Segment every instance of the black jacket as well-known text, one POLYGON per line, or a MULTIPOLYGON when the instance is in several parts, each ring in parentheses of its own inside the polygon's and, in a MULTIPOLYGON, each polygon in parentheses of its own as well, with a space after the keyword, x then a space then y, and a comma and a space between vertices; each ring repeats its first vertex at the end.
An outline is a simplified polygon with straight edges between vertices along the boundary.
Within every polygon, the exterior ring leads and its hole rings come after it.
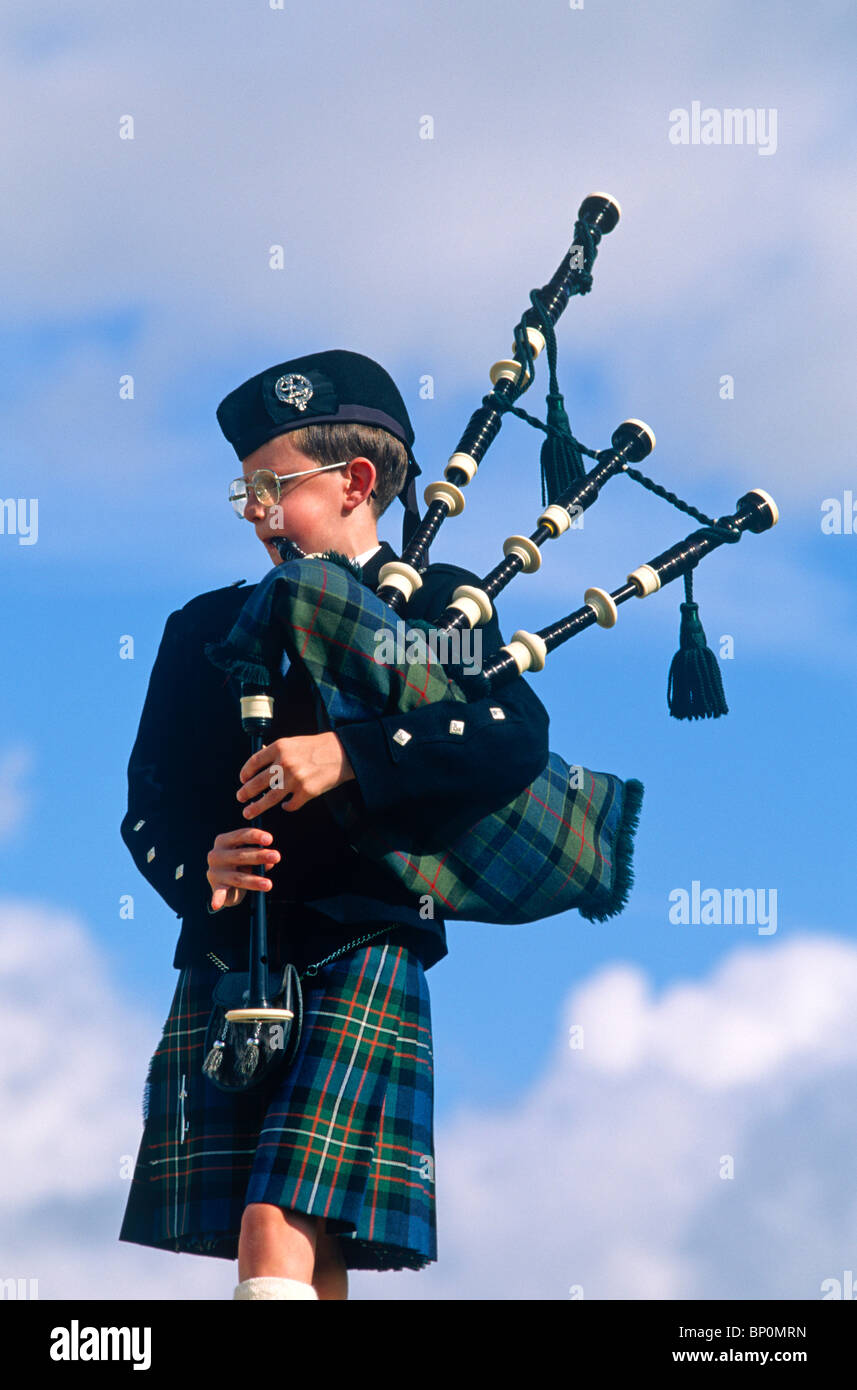
MULTIPOLYGON (((253 588, 242 583, 200 595, 169 616, 152 673, 128 772, 128 807, 120 832, 141 873, 183 921, 173 963, 177 969, 214 952, 230 965, 245 969, 251 893, 239 906, 211 914, 206 858, 218 834, 249 824, 270 830, 282 859, 268 874, 274 886, 266 896, 271 924, 290 933, 289 955, 300 969, 386 920, 403 924, 396 937, 418 951, 426 969, 448 953, 443 921, 421 917, 418 904, 387 869, 358 856, 332 818, 322 795, 295 812, 283 812, 280 805, 248 823, 236 798, 239 771, 251 750, 241 726, 236 684, 204 656, 206 641, 223 641, 253 588)), ((357 778, 347 784, 366 813, 425 850, 511 800, 543 770, 548 758, 548 715, 524 678, 518 677, 493 696, 467 704, 464 734, 451 735, 447 702, 336 729, 357 778), (489 707, 500 705, 506 719, 491 717, 489 707), (402 728, 412 736, 404 743, 393 737, 402 728)), ((308 677, 293 666, 275 688, 275 737, 318 732, 308 677)), ((459 583, 479 583, 475 574, 448 564, 430 565, 407 616, 437 619, 459 583)), ((375 589, 381 566, 396 555, 385 542, 364 567, 364 583, 375 589)), ((483 628, 483 652, 486 656, 504 641, 495 616, 483 628)))

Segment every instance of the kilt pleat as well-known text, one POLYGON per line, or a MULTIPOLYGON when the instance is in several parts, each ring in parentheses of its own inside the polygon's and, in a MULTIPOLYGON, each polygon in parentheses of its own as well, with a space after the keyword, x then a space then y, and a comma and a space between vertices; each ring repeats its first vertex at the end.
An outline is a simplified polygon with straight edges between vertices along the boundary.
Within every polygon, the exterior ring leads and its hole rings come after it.
POLYGON ((241 1215, 248 1202, 265 1202, 324 1219, 327 1234, 338 1237, 347 1268, 420 1269, 437 1259, 434 1184, 432 1035, 429 996, 423 967, 415 952, 385 936, 326 965, 303 980, 304 1020, 299 1049, 283 1076, 254 1091, 233 1095, 218 1090, 202 1073, 204 1040, 218 968, 213 964, 195 964, 182 969, 160 1043, 151 1060, 144 1093, 144 1128, 119 1240, 172 1250, 237 1260, 241 1215))

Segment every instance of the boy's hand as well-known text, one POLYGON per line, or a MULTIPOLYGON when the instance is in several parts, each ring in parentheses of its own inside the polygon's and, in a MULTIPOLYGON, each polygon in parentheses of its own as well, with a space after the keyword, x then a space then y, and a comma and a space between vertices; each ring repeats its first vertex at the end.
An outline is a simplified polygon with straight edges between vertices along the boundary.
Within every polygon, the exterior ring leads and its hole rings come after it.
POLYGON ((237 830, 218 835, 207 857, 209 867, 206 876, 213 890, 211 902, 212 912, 237 905, 242 901, 248 889, 268 891, 272 888, 271 880, 250 872, 250 865, 261 864, 271 867, 280 860, 280 853, 270 847, 273 837, 268 831, 245 826, 237 830))
POLYGON ((236 795, 240 802, 253 801, 242 812, 247 820, 252 819, 282 801, 282 810, 293 811, 299 809, 309 801, 355 776, 342 744, 336 734, 331 731, 314 735, 280 738, 252 755, 239 772, 242 785, 236 795), (252 800, 264 793, 258 801, 252 800))

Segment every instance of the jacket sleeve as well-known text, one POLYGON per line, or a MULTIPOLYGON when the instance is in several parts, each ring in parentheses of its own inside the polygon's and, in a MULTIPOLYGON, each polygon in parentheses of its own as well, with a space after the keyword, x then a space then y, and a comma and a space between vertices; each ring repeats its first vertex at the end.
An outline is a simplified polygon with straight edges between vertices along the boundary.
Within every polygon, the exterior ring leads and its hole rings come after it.
MULTIPOLYGON (((519 676, 501 687, 496 694, 464 704, 444 700, 366 722, 341 726, 336 731, 350 761, 365 810, 383 821, 389 819, 402 832, 423 835, 440 821, 448 834, 451 825, 465 826, 509 803, 542 772, 548 760, 549 715, 524 678, 519 676)), ((480 625, 485 657, 504 642, 495 612, 487 624, 480 625)), ((448 591, 461 582, 480 582, 462 570, 448 591)))
POLYGON ((190 697, 186 656, 181 639, 183 621, 181 613, 174 613, 168 618, 151 675, 137 734, 128 765, 128 807, 119 831, 140 873, 179 917, 206 912, 212 892, 205 876, 211 841, 201 809, 188 801, 187 785, 194 780, 184 774, 184 759, 187 755, 181 724, 181 692, 190 697))

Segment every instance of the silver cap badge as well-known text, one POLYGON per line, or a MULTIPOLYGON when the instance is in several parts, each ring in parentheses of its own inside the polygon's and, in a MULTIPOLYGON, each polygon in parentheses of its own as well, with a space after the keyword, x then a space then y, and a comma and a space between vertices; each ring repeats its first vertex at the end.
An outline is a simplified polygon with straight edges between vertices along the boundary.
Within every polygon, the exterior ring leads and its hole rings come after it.
POLYGON ((295 406, 297 410, 301 411, 305 410, 313 394, 313 386, 309 379, 300 374, 290 374, 279 377, 274 386, 274 391, 278 399, 283 403, 295 406))

